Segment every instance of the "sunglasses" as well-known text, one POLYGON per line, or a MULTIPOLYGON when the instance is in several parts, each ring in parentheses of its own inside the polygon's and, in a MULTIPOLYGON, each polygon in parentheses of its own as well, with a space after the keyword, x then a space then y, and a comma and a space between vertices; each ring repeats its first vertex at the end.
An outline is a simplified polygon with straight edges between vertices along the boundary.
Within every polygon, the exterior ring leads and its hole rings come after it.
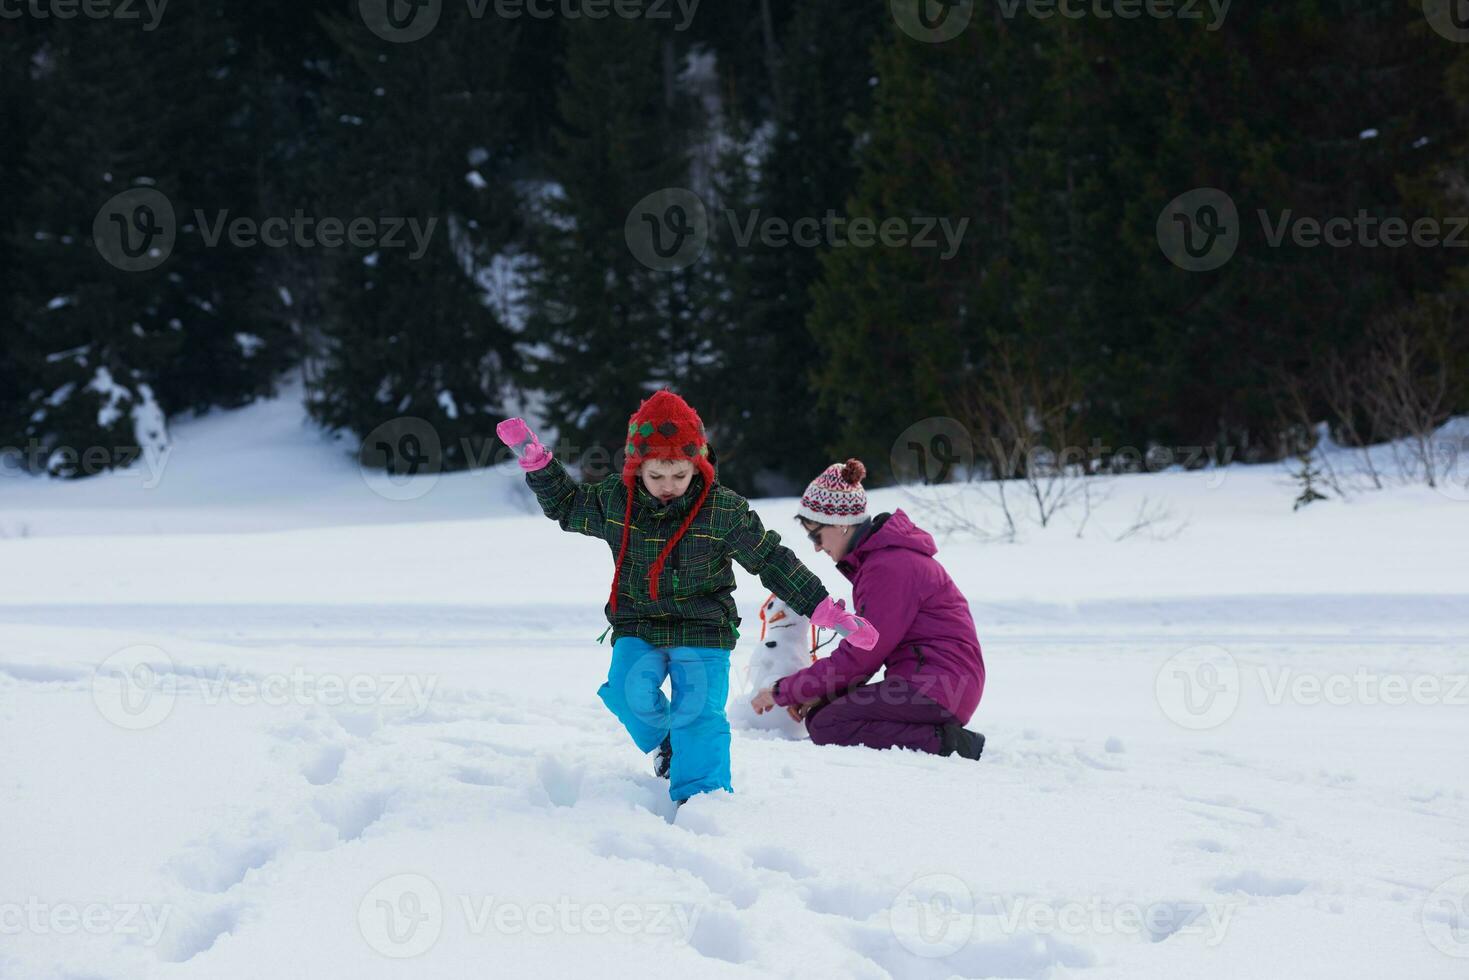
POLYGON ((824 525, 819 525, 813 529, 807 531, 807 538, 815 545, 821 545, 820 536, 825 527, 824 525))

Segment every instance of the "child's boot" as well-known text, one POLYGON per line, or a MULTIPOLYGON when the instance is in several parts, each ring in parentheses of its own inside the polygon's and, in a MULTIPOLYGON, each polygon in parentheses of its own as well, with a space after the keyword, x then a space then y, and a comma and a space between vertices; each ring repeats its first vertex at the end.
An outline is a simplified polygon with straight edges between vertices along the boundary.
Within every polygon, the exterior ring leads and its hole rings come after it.
POLYGON ((670 779, 671 762, 673 750, 671 740, 671 735, 665 737, 657 751, 654 762, 654 773, 658 778, 670 779))

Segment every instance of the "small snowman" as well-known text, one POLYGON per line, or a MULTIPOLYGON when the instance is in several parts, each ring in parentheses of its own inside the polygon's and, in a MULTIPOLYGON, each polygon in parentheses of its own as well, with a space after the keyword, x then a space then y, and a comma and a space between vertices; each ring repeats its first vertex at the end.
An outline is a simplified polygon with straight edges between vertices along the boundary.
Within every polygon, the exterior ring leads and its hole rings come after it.
POLYGON ((815 660, 816 632, 810 621, 772 594, 762 604, 759 616, 762 625, 759 642, 752 651, 743 689, 732 688, 726 713, 732 728, 773 731, 789 739, 807 738, 804 723, 792 719, 783 707, 761 715, 756 714, 749 703, 754 694, 778 680, 810 665, 815 660))

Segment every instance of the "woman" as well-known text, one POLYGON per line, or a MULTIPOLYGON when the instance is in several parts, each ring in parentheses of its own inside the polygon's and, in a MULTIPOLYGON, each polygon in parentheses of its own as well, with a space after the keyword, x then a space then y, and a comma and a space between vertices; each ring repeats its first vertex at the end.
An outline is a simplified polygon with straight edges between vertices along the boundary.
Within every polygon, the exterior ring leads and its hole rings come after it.
POLYGON ((965 728, 982 695, 985 673, 981 650, 966 599, 934 556, 937 550, 931 535, 915 526, 901 509, 869 518, 862 480, 867 472, 859 459, 829 466, 805 491, 797 515, 817 550, 830 556, 853 585, 855 612, 877 629, 880 639, 872 649, 861 650, 844 640, 832 654, 758 692, 751 704, 761 714, 780 705, 805 722, 815 744, 863 745, 875 748, 904 747, 936 754, 978 759, 983 751, 984 736, 965 728), (866 683, 881 667, 886 669, 881 683, 866 683))

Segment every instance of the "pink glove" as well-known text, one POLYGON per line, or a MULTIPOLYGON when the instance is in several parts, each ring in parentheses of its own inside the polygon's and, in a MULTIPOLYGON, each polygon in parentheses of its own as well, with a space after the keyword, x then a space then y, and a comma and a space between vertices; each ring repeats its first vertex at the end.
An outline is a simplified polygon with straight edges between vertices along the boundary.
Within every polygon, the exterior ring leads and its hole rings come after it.
POLYGON ((496 425, 496 434, 506 446, 513 448, 528 440, 534 440, 535 437, 522 418, 514 417, 502 421, 496 425))
POLYGON ((496 432, 501 441, 519 456, 518 464, 523 471, 532 472, 544 468, 552 459, 552 452, 543 446, 521 418, 516 417, 504 420, 497 424, 496 432), (522 453, 516 448, 528 440, 529 444, 522 453))
POLYGON ((828 595, 817 607, 810 617, 811 622, 816 626, 835 630, 841 637, 859 649, 869 650, 875 647, 879 639, 879 634, 876 628, 866 620, 846 610, 844 600, 834 600, 828 595))

